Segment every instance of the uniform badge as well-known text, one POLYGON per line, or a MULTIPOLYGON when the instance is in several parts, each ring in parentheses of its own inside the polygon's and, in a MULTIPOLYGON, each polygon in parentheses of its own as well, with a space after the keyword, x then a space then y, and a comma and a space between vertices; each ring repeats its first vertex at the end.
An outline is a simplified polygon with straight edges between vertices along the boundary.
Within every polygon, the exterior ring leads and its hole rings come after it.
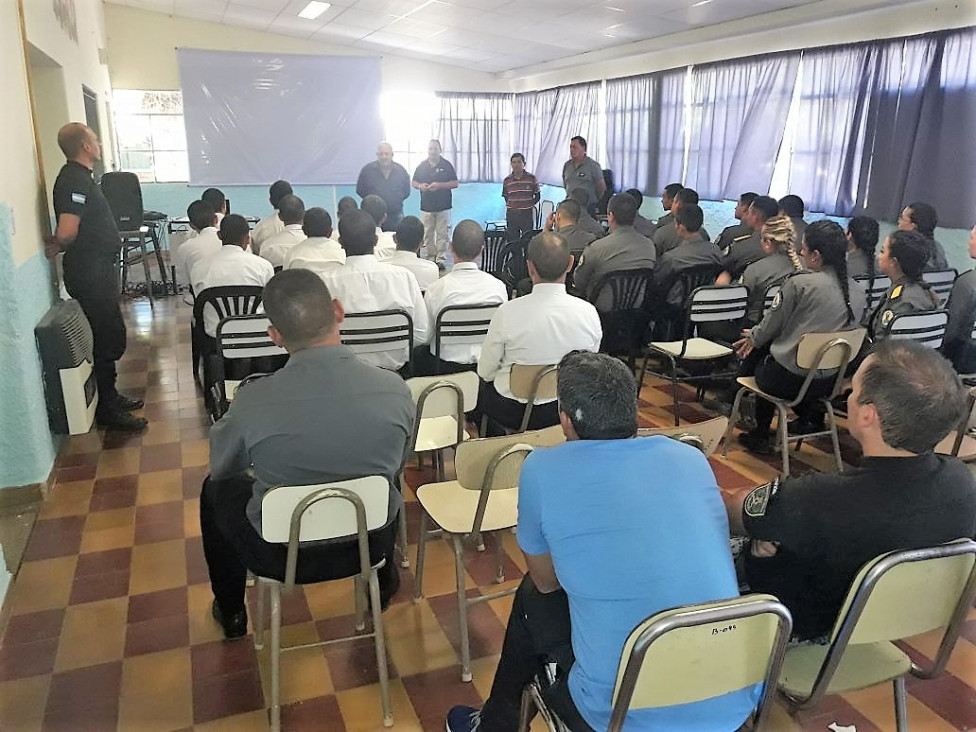
POLYGON ((881 320, 882 326, 887 327, 893 319, 894 315, 893 311, 889 309, 883 312, 881 320))
POLYGON ((778 493, 779 485, 779 479, 777 478, 772 482, 755 488, 746 498, 743 505, 743 509, 746 515, 755 518, 764 516, 766 512, 770 499, 778 493))
POLYGON ((87 199, 85 194, 81 193, 71 193, 71 199, 73 203, 83 205, 85 204, 87 199))
POLYGON ((895 299, 899 297, 902 293, 903 289, 903 285, 897 285, 892 291, 889 299, 895 299))
POLYGON ((774 296, 771 305, 771 309, 777 309, 780 307, 782 300, 781 293, 777 292, 774 296))

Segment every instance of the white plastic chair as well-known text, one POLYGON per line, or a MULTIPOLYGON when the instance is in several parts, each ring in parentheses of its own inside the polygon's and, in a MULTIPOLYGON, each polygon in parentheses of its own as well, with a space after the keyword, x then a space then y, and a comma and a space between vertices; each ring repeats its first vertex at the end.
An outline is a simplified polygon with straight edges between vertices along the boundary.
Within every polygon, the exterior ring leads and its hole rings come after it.
POLYGON ((944 306, 951 292, 952 287, 958 275, 955 269, 927 271, 922 273, 922 280, 931 286, 931 290, 938 295, 940 307, 944 306))
POLYGON ((941 348, 948 323, 949 316, 946 310, 935 310, 931 311, 907 313, 894 316, 886 330, 887 338, 913 340, 930 348, 937 349, 941 348))
POLYGON ((266 314, 229 316, 220 321, 216 330, 217 350, 215 358, 214 383, 212 387, 213 415, 215 421, 225 413, 243 379, 227 379, 226 375, 228 362, 243 359, 273 357, 287 357, 288 353, 285 348, 275 345, 266 331, 271 324, 266 314))

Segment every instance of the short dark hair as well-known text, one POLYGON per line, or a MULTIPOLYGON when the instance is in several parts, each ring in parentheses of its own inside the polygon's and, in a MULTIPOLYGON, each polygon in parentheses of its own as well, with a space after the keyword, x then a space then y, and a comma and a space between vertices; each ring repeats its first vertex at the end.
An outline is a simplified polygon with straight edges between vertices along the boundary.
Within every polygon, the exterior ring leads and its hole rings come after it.
POLYGON ((328 335, 334 328, 336 323, 331 294, 321 277, 308 269, 295 268, 283 270, 274 275, 263 289, 263 305, 266 313, 273 326, 278 330, 288 347, 294 350, 304 348, 328 335))
POLYGON ((747 207, 752 204, 752 202, 760 195, 757 193, 749 191, 741 194, 738 200, 741 204, 747 207))
POLYGON ((523 164, 526 162, 525 157, 522 153, 518 152, 515 153, 510 156, 510 161, 514 160, 517 158, 522 160, 523 164))
POLYGON ((581 207, 585 209, 589 205, 590 199, 589 193, 585 188, 577 187, 572 190, 569 195, 570 198, 580 204, 581 207))
POLYGON ((284 224, 290 225, 303 223, 303 219, 305 211, 304 202, 297 196, 293 194, 289 194, 282 197, 279 203, 279 217, 284 224))
POLYGON ((614 216, 616 223, 623 226, 630 226, 634 223, 637 212, 637 204, 634 198, 626 193, 620 193, 612 196, 609 201, 607 211, 614 216))
POLYGON ((918 232, 929 238, 934 238, 934 231, 938 224, 937 212, 934 206, 923 202, 915 202, 908 205, 910 212, 910 221, 915 224, 918 232))
POLYGON ((212 187, 205 190, 201 195, 201 200, 206 201, 211 204, 215 212, 222 212, 226 202, 226 197, 224 193, 217 188, 212 187))
POLYGON ((638 210, 643 202, 643 194, 639 189, 633 188, 625 191, 625 192, 633 197, 637 203, 638 210))
POLYGON ((790 194, 779 199, 778 203, 779 211, 791 218, 802 218, 805 210, 805 204, 802 198, 798 195, 790 194))
POLYGON ((337 201, 337 218, 341 219, 348 211, 358 210, 359 205, 355 198, 351 196, 344 196, 337 201))
POLYGON ((563 357, 559 364, 557 374, 557 392, 560 411, 566 414, 580 439, 588 440, 627 439, 637 434, 638 421, 637 385, 631 370, 619 360, 608 355, 583 351, 574 351, 563 357))
POLYGON ((374 194, 370 194, 363 198, 361 203, 360 208, 371 216, 375 222, 375 226, 381 226, 384 222, 387 216, 387 205, 383 198, 374 194))
POLYGON ((451 243, 456 256, 470 262, 479 256, 484 246, 484 231, 478 223, 467 218, 458 223, 453 229, 451 243))
POLYGON ((367 212, 357 209, 344 214, 338 224, 341 245, 348 255, 354 256, 358 255, 373 254, 377 238, 375 221, 367 212))
POLYGON ((877 220, 868 216, 856 216, 851 218, 848 224, 847 231, 850 235, 856 247, 872 255, 873 255, 876 249, 879 238, 879 224, 877 220))
POLYGON ((280 201, 284 196, 292 194, 293 190, 291 184, 284 180, 278 180, 271 185, 269 191, 269 198, 270 202, 275 209, 278 209, 280 201))
POLYGON ((240 246, 245 240, 248 235, 250 228, 248 222, 243 216, 236 214, 228 214, 221 220, 219 232, 219 237, 223 244, 240 246))
POLYGON ((694 233, 699 231, 703 224, 704 216, 701 207, 696 204, 683 204, 674 217, 675 223, 683 225, 689 232, 694 233))
POLYGON ((911 280, 918 280, 921 276, 933 250, 932 240, 917 231, 894 230, 889 237, 889 251, 892 257, 896 258, 903 273, 911 280))
POLYGON ((330 237, 333 229, 333 224, 331 216, 324 208, 318 207, 314 207, 306 210, 303 219, 303 231, 307 237, 330 237))
POLYGON ((675 199, 681 202, 682 206, 689 204, 693 204, 697 205, 699 202, 699 194, 694 189, 688 188, 683 188, 674 195, 675 199))
POLYGON ((678 192, 684 188, 683 184, 679 183, 669 183, 664 188, 664 193, 669 197, 673 199, 678 192))
POLYGON ((579 135, 571 137, 571 142, 575 141, 579 143, 585 151, 587 148, 587 142, 585 138, 579 135))
POLYGON ((582 212, 582 208, 579 202, 571 198, 569 198, 559 203, 556 210, 571 221, 578 222, 582 212))
POLYGON ((760 215, 764 221, 774 217, 779 214, 779 205, 775 198, 768 196, 757 196, 750 205, 760 215))
POLYGON ((555 282, 566 273, 569 266, 571 254, 568 244, 564 238, 555 232, 543 232, 530 239, 527 251, 527 258, 534 266, 541 279, 547 282, 555 282))
POLYGON ((396 228, 397 250, 415 252, 419 250, 423 241, 424 235, 424 226, 420 219, 414 216, 405 216, 398 224, 396 228))
POLYGON ((215 225, 215 210, 209 202, 202 200, 193 201, 187 208, 187 216, 192 227, 198 231, 215 225))
POLYGON ((872 354, 862 367, 861 389, 858 402, 862 404, 873 404, 878 412, 884 442, 892 448, 903 449, 919 455, 931 450, 962 420, 966 398, 965 389, 950 363, 935 350, 911 340, 886 339, 876 344, 872 354))

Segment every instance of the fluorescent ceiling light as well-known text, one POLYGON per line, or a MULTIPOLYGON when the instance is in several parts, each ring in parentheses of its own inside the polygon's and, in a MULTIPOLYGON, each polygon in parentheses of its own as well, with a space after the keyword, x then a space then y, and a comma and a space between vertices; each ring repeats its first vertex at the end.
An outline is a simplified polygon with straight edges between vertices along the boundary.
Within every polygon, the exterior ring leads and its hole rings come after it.
POLYGON ((433 4, 440 4, 449 5, 449 3, 443 2, 440 0, 427 0, 418 6, 407 12, 397 16, 395 16, 392 22, 396 22, 407 18, 421 10, 433 4))
POLYGON ((712 2, 714 0, 699 0, 701 1, 695 3, 690 7, 697 7, 706 5, 712 2))
POLYGON ((605 9, 610 11, 619 12, 626 12, 622 9, 617 7, 611 6, 605 6, 605 9))
POLYGON ((321 2, 317 0, 312 0, 298 13, 299 17, 311 20, 315 20, 331 7, 331 4, 327 2, 321 2))

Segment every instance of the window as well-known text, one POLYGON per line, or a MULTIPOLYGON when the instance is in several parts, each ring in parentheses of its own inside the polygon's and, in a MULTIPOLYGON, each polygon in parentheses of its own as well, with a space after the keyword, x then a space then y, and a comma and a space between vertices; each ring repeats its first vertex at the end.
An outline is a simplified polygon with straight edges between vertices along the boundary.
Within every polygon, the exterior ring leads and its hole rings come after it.
POLYGON ((439 113, 440 103, 434 94, 422 92, 401 91, 381 93, 380 103, 386 139, 394 149, 394 160, 404 167, 411 177, 417 166, 427 157, 427 149, 439 113))
POLYGON ((114 90, 113 101, 119 166, 123 170, 136 173, 141 181, 148 183, 161 182, 188 181, 188 161, 181 92, 176 91, 114 90))

